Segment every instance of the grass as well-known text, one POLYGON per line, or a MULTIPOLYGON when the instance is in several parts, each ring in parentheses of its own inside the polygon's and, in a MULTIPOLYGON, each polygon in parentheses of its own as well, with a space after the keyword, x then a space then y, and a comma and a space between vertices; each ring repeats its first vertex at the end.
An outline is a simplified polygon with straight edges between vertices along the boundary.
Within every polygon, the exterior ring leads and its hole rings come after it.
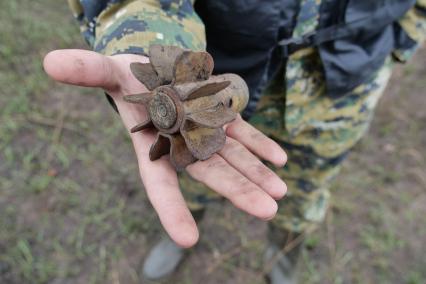
MULTIPOLYGON (((162 231, 157 219, 142 190, 130 141, 116 115, 107 104, 101 91, 63 86, 48 79, 42 68, 42 58, 50 50, 60 48, 86 48, 76 25, 63 1, 46 0, 34 1, 19 0, 0 2, 0 179, 0 283, 140 283, 140 265, 149 247, 162 231)), ((423 67, 419 63, 404 67, 400 73, 407 73, 403 82, 400 76, 393 79, 398 88, 390 88, 390 95, 380 107, 369 138, 364 140, 345 166, 342 175, 334 186, 333 205, 327 225, 308 238, 308 248, 303 257, 303 283, 426 283, 424 254, 426 234, 425 210, 422 202, 425 198, 425 181, 422 169, 426 168, 424 121, 424 80, 420 76, 423 67)), ((261 275, 266 225, 226 205, 216 204, 209 211, 202 225, 202 238, 177 275, 163 283, 264 283, 261 275)))
POLYGON ((118 149, 130 160, 131 148, 118 121, 101 96, 88 98, 92 106, 102 105, 94 113, 79 107, 87 102, 86 97, 94 91, 60 86, 49 81, 42 68, 42 57, 51 49, 71 47, 85 47, 78 32, 78 28, 63 2, 45 0, 41 1, 3 1, 0 5, 0 33, 2 37, 0 47, 0 82, 2 86, 0 101, 2 106, 0 114, 0 187, 0 210, 2 214, 0 240, 1 283, 45 283, 54 278, 81 277, 91 283, 101 283, 105 277, 110 260, 116 256, 120 246, 125 246, 135 233, 139 233, 147 223, 141 221, 140 215, 144 202, 139 194, 141 209, 137 210, 127 204, 127 194, 139 189, 129 187, 140 185, 134 177, 129 177, 135 166, 123 166, 117 169, 111 153, 118 149), (123 181, 130 184, 127 192, 119 193, 116 185, 122 185, 123 181), (88 130, 99 120, 105 123, 96 123, 102 128, 94 132, 88 130), (74 108, 69 111, 64 106, 74 100, 74 108), (86 264, 94 269, 83 272, 86 264), (62 126, 58 121, 61 117, 64 122, 62 126), (106 145, 101 152, 99 145, 106 145), (123 144, 121 148, 114 145, 123 144))

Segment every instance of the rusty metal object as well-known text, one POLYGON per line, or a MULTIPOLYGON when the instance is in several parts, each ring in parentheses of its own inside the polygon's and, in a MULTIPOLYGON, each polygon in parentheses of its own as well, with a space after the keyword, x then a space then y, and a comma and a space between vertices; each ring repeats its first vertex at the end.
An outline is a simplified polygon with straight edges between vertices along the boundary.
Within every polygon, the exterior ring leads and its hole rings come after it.
POLYGON ((226 123, 232 122, 248 103, 248 88, 243 79, 234 74, 227 74, 211 76, 214 64, 212 57, 206 52, 194 52, 177 47, 153 45, 149 51, 150 63, 132 63, 130 67, 135 77, 149 89, 149 93, 124 96, 126 102, 145 105, 149 116, 148 120, 137 125, 131 130, 132 133, 155 127, 158 131, 156 139, 150 150, 150 160, 156 160, 169 153, 171 162, 177 170, 182 170, 188 165, 198 160, 206 160, 221 149, 225 144, 226 137, 223 127, 226 123))

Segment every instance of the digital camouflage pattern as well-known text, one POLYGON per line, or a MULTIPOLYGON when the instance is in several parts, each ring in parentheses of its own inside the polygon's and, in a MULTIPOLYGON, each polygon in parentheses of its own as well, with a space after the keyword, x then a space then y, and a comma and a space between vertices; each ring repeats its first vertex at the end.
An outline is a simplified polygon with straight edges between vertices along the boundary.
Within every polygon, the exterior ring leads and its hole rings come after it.
MULTIPOLYGON (((278 214, 270 223, 274 232, 302 232, 314 229, 323 219, 327 210, 330 196, 329 189, 331 183, 339 172, 341 164, 350 150, 366 132, 372 118, 375 107, 389 79, 391 72, 391 64, 387 63, 370 82, 358 87, 351 93, 339 99, 332 99, 325 94, 326 87, 320 57, 312 47, 295 53, 288 59, 286 71, 282 70, 268 88, 259 103, 256 112, 250 121, 254 126, 279 143, 288 153, 288 162, 283 169, 273 169, 288 185, 287 197, 280 201, 278 214)), ((192 210, 201 210, 206 203, 221 199, 210 190, 185 175, 180 182, 192 210)), ((314 31, 318 23, 319 0, 305 0, 301 3, 302 9, 293 33, 293 37, 314 31)))
POLYGON ((416 6, 409 10, 399 22, 401 26, 406 32, 410 38, 419 43, 411 49, 407 50, 395 50, 393 54, 399 61, 404 62, 408 61, 412 56, 416 50, 419 45, 425 41, 426 37, 426 0, 417 0, 416 6))
MULTIPOLYGON (((390 58, 371 80, 338 99, 331 98, 326 95, 324 75, 319 55, 313 47, 296 52, 288 60, 286 68, 281 71, 270 85, 258 105, 257 110, 250 122, 260 130, 282 145, 289 157, 287 165, 283 168, 273 170, 286 181, 289 190, 287 195, 280 203, 278 215, 270 223, 274 232, 303 232, 314 227, 323 220, 328 206, 330 195, 329 190, 330 184, 339 172, 340 166, 352 147, 358 142, 368 129, 376 106, 390 77, 392 66, 390 58)), ((205 50, 204 26, 192 8, 193 1, 183 0, 156 0, 134 1, 106 0, 102 1, 88 0, 69 0, 70 6, 80 23, 83 34, 87 41, 96 51, 106 54, 131 53, 146 54, 150 44, 175 45, 196 50, 205 50)), ((185 174, 181 174, 180 183, 190 208, 195 212, 200 212, 209 202, 221 200, 217 195, 185 174)), ((399 21, 412 39, 420 43, 424 40, 426 33, 426 0, 419 0, 416 5, 399 21)), ((295 38, 315 30, 318 24, 320 0, 301 0, 301 7, 293 33, 295 38)), ((395 51, 394 55, 401 61, 407 60, 414 50, 407 51, 395 51)))
POLYGON ((378 72, 372 80, 358 87, 350 93, 338 99, 332 99, 325 94, 325 86, 319 58, 314 49, 308 49, 294 54, 290 59, 287 69, 287 91, 285 92, 270 88, 260 102, 257 113, 252 119, 252 123, 259 129, 280 143, 287 152, 289 157, 287 165, 282 169, 276 171, 288 184, 289 190, 287 197, 282 201, 277 218, 273 219, 273 224, 291 231, 299 232, 311 229, 324 218, 328 204, 330 184, 339 172, 341 164, 351 149, 366 132, 373 116, 374 110, 391 74, 391 65, 390 60, 378 72), (285 106, 285 111, 280 110, 276 107, 277 103, 285 106), (277 125, 275 121, 281 121, 281 126, 277 125))
POLYGON ((309 33, 314 31, 317 27, 319 23, 319 16, 320 16, 319 12, 321 0, 300 0, 300 11, 297 16, 296 25, 293 31, 293 38, 299 38, 309 33))
POLYGON ((418 0, 417 5, 408 12, 399 22, 404 29, 412 39, 418 42, 423 42, 426 37, 426 0, 418 0))
MULTIPOLYGON (((301 232, 314 229, 324 218, 328 205, 330 194, 328 190, 331 183, 338 174, 342 163, 349 151, 360 139, 368 129, 377 103, 391 75, 392 66, 390 59, 371 81, 358 87, 351 93, 339 99, 332 99, 325 95, 325 83, 322 72, 320 59, 314 49, 307 49, 298 52, 291 56, 287 71, 287 92, 284 85, 284 72, 280 72, 277 78, 268 88, 259 103, 256 113, 250 120, 251 124, 276 141, 285 149, 288 155, 288 162, 284 168, 273 170, 288 184, 288 192, 285 198, 279 202, 279 210, 277 216, 271 221, 271 225, 284 231, 301 232)), ((192 210, 201 210, 207 202, 221 200, 212 191, 197 183, 187 176, 180 181, 192 210)))
POLYGON ((147 55, 149 46, 153 44, 172 45, 194 50, 205 50, 206 44, 204 26, 198 16, 193 9, 193 1, 187 0, 148 0, 144 1, 104 0, 68 0, 75 17, 79 21, 82 33, 85 39, 95 51, 108 55, 127 53, 147 55))

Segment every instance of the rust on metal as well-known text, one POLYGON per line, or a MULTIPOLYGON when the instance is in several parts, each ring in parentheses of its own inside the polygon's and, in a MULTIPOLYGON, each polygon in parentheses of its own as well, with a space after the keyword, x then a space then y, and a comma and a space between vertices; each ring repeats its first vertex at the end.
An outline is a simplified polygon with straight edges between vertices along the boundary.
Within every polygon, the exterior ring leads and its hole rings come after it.
POLYGON ((248 87, 242 78, 234 74, 227 74, 212 76, 214 63, 209 53, 184 50, 178 47, 154 45, 149 50, 150 63, 131 63, 131 70, 134 76, 149 89, 149 93, 125 96, 124 101, 131 103, 145 105, 149 116, 148 120, 137 125, 131 129, 131 133, 154 127, 158 130, 156 139, 150 150, 150 160, 156 160, 169 153, 171 164, 178 170, 182 170, 190 164, 198 160, 206 160, 225 146, 226 136, 222 126, 233 121, 246 106, 248 102, 248 87))

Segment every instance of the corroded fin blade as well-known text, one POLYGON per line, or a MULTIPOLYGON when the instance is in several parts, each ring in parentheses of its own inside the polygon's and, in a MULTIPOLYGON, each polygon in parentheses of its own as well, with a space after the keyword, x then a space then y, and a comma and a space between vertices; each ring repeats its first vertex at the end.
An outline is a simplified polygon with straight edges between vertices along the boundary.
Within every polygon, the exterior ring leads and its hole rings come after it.
POLYGON ((152 65, 149 63, 130 63, 130 68, 134 76, 143 84, 150 90, 152 90, 161 85, 162 83, 161 79, 158 76, 152 65))
POLYGON ((164 84, 169 84, 172 82, 174 73, 174 67, 176 60, 184 51, 182 48, 175 46, 170 46, 152 45, 149 49, 149 53, 150 61, 152 65, 156 71, 158 75, 164 82, 164 84))
POLYGON ((164 135, 157 134, 156 140, 155 141, 153 145, 151 146, 149 154, 150 160, 152 161, 156 160, 160 158, 164 155, 169 154, 170 150, 170 146, 171 144, 169 138, 162 136, 164 135))
POLYGON ((180 171, 185 169, 188 165, 193 163, 197 160, 191 153, 188 149, 185 141, 183 137, 179 134, 175 135, 164 134, 158 133, 155 143, 151 146, 150 153, 150 160, 154 161, 162 157, 162 156, 170 153, 170 161, 176 170, 180 171))
POLYGON ((206 110, 196 112, 187 114, 186 118, 199 125, 210 128, 217 128, 221 127, 226 124, 231 122, 236 119, 237 115, 233 110, 227 107, 220 103, 216 107, 206 110))
POLYGON ((213 95, 219 92, 228 87, 232 83, 229 81, 225 81, 221 78, 216 80, 212 80, 197 82, 193 82, 176 85, 174 87, 180 95, 182 101, 188 100, 195 99, 202 97, 213 95))
POLYGON ((225 144, 226 138, 225 131, 221 128, 215 128, 215 129, 196 126, 190 121, 186 121, 181 130, 181 133, 185 140, 187 147, 194 157, 200 160, 205 160, 211 157, 215 153, 222 149, 225 144))
POLYGON ((148 128, 153 128, 154 126, 151 120, 149 118, 148 120, 135 126, 131 129, 131 133, 133 133, 141 131, 148 128))
POLYGON ((153 96, 152 93, 141 93, 143 94, 128 95, 123 97, 124 101, 131 103, 138 104, 148 105, 149 101, 151 100, 153 96))
POLYGON ((178 135, 169 135, 170 137, 171 145, 170 156, 170 160, 172 164, 175 168, 176 170, 180 171, 184 170, 187 166, 193 163, 198 160, 191 154, 191 153, 187 147, 184 139, 181 135, 177 134, 178 135))
POLYGON ((174 68, 174 84, 180 84, 188 82, 200 81, 207 80, 211 76, 214 66, 213 59, 210 54, 206 52, 202 52, 184 51, 177 59, 174 68))

